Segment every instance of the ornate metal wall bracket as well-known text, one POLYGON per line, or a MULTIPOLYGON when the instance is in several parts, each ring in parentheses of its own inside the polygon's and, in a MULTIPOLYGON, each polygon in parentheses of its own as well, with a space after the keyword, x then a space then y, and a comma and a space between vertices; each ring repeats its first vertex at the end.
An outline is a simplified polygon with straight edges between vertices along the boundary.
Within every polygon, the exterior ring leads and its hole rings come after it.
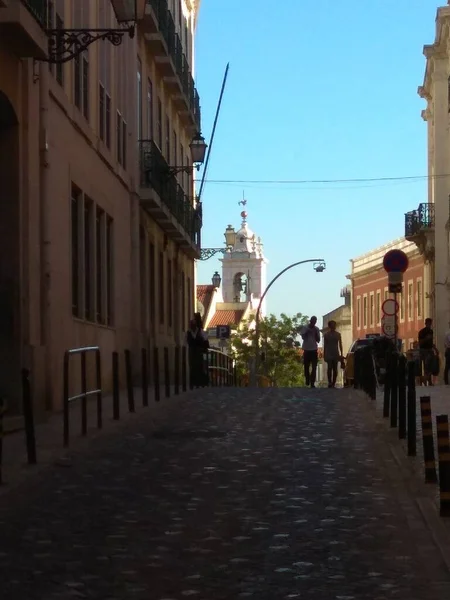
POLYGON ((43 61, 54 64, 67 62, 79 55, 93 43, 99 40, 106 40, 115 46, 119 46, 122 43, 124 35, 127 34, 133 39, 135 31, 135 24, 128 27, 116 29, 52 29, 46 30, 49 40, 48 44, 49 52, 49 57, 43 61))
POLYGON ((203 248, 202 250, 201 248, 200 260, 207 260, 211 258, 215 255, 219 253, 225 254, 224 253, 228 250, 225 248, 203 248))

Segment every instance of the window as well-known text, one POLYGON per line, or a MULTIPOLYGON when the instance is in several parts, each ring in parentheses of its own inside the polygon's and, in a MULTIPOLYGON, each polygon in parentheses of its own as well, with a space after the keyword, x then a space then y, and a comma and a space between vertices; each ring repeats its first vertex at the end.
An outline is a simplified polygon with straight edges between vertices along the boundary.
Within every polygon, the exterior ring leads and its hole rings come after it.
MULTIPOLYGON (((99 66, 99 94, 98 98, 99 106, 98 114, 99 122, 99 136, 109 150, 111 147, 111 45, 107 43, 103 43, 98 46, 99 66)), ((99 5, 99 27, 107 29, 110 25, 110 15, 107 0, 100 0, 99 5)))
POLYGON ((142 64, 140 59, 138 56, 137 63, 137 124, 137 133, 138 141, 142 139, 143 130, 142 117, 143 90, 142 77, 142 64))
POLYGON ((408 304, 408 320, 410 321, 414 320, 414 309, 413 286, 413 282, 409 280, 408 285, 408 296, 407 300, 408 304))
POLYGON ((377 290, 376 295, 376 323, 380 325, 381 319, 381 290, 377 290))
POLYGON ((371 293, 370 296, 370 313, 369 317, 370 321, 370 327, 373 327, 374 325, 375 313, 375 304, 374 293, 371 293))
POLYGON ((384 290, 384 300, 388 299, 389 298, 389 294, 388 287, 385 287, 384 290))
POLYGON ((72 186, 71 201, 71 242, 72 276, 72 314, 77 317, 80 317, 80 229, 79 224, 80 224, 82 200, 81 192, 74 186, 72 186))
POLYGON ((183 271, 181 274, 181 304, 182 320, 181 325, 182 327, 182 331, 186 331, 187 327, 186 326, 186 286, 185 275, 183 271))
POLYGON ((160 251, 159 254, 158 282, 159 298, 159 320, 160 324, 164 324, 165 318, 164 293, 164 255, 162 251, 160 251))
POLYGON ((166 158, 168 163, 170 164, 171 160, 171 151, 170 138, 171 134, 170 127, 170 122, 169 117, 166 117, 166 137, 165 141, 166 147, 166 158))
POLYGON ((368 310, 367 295, 364 295, 363 298, 363 327, 366 328, 367 328, 368 320, 368 310))
MULTIPOLYGON (((64 0, 56 0, 56 4, 52 1, 48 3, 48 27, 52 29, 64 29, 64 0)), ((59 85, 64 86, 64 64, 60 63, 56 65, 49 63, 49 69, 55 78, 59 85)))
POLYGON ((168 312, 168 323, 169 327, 173 327, 173 289, 172 284, 173 274, 172 269, 173 271, 173 265, 171 260, 169 258, 167 265, 168 266, 166 279, 167 285, 168 312))
POLYGON ((361 298, 359 295, 357 298, 357 328, 360 329, 361 327, 361 298))
POLYGON ((155 322, 156 313, 155 309, 156 301, 155 292, 156 288, 155 267, 155 247, 153 243, 149 243, 149 311, 150 321, 153 325, 155 322))
POLYGON ((162 140, 163 136, 162 131, 162 105, 161 100, 162 99, 158 98, 157 105, 157 113, 156 132, 157 140, 156 140, 160 150, 162 151, 162 140))
POLYGON ((141 330, 144 332, 148 329, 147 325, 148 321, 148 290, 147 247, 147 241, 145 227, 140 226, 139 231, 140 232, 139 245, 140 291, 141 330))
POLYGON ((178 161, 178 155, 177 157, 178 151, 178 146, 177 135, 175 131, 173 131, 173 165, 176 166, 181 166, 182 159, 182 157, 179 165, 178 161))
POLYGON ((150 79, 148 79, 147 84, 147 116, 146 114, 147 122, 147 139, 152 140, 153 138, 153 88, 152 83, 150 79))
POLYGON ((402 290, 400 296, 400 320, 403 321, 404 321, 405 317, 405 291, 404 284, 402 284, 402 290))
POLYGON ((113 221, 107 214, 90 199, 83 194, 76 186, 72 186, 71 202, 72 290, 72 312, 73 316, 102 324, 112 325, 112 312, 113 308, 112 295, 112 253, 113 237, 112 233, 113 221))
POLYGON ((116 131, 117 153, 117 160, 121 166, 125 169, 127 165, 127 126, 125 121, 121 113, 117 110, 116 121, 116 131))
POLYGON ((191 295, 192 291, 191 286, 191 278, 187 276, 187 297, 188 295, 187 303, 187 307, 189 318, 190 319, 191 319, 193 315, 192 306, 192 299, 191 295))
POLYGON ((422 279, 417 279, 417 316, 419 319, 422 318, 423 314, 423 294, 422 279))
MULTIPOLYGON (((185 166, 184 157, 184 148, 182 143, 181 142, 179 146, 180 166, 185 166)), ((181 177, 181 186, 185 189, 185 185, 186 173, 182 172, 181 177)))

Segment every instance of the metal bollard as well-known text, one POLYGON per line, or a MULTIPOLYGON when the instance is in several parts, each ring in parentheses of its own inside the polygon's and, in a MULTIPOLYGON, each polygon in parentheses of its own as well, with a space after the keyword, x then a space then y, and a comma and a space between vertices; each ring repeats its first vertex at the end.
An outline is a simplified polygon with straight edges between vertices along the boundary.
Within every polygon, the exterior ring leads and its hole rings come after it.
POLYGON ((3 457, 3 444, 4 430, 3 421, 4 415, 7 411, 7 407, 6 403, 2 397, 0 397, 0 485, 4 483, 3 480, 3 472, 2 474, 3 465, 2 461, 3 457))
POLYGON ((129 349, 125 349, 124 353, 125 355, 126 382, 127 386, 128 405, 130 414, 135 412, 134 392, 132 376, 131 353, 129 349))
POLYGON ((391 353, 386 353, 385 375, 384 384, 383 409, 383 418, 389 418, 390 414, 390 406, 391 384, 391 353))
POLYGON ((174 391, 175 395, 179 395, 180 391, 179 370, 180 372, 180 348, 177 344, 174 349, 174 391))
POLYGON ((425 483, 437 483, 437 478, 434 447, 432 419, 431 402, 430 396, 420 397, 421 414, 422 428, 423 446, 425 473, 425 483))
POLYGON ((166 398, 170 398, 171 393, 170 384, 170 373, 169 354, 169 350, 166 346, 164 349, 164 378, 165 392, 165 396, 166 398))
POLYGON ((187 391, 187 355, 186 346, 182 346, 182 391, 185 392, 187 391))
POLYGON ((28 464, 36 464, 37 462, 36 446, 35 429, 33 409, 30 380, 29 379, 30 374, 29 370, 24 368, 22 371, 22 398, 26 447, 28 464))
POLYGON ((117 351, 112 351, 112 373, 113 395, 113 420, 120 420, 120 402, 119 379, 119 356, 117 351))
POLYGON ((153 371, 154 393, 154 398, 155 402, 160 402, 160 380, 159 357, 159 350, 155 347, 153 351, 153 371))
POLYGON ((390 406, 390 426, 393 428, 397 427, 398 415, 398 357, 397 353, 393 353, 391 357, 391 388, 390 397, 391 401, 390 406))
POLYGON ((436 415, 437 440, 438 452, 439 476, 440 508, 440 515, 443 517, 450 517, 450 451, 449 428, 448 415, 436 415))
POLYGON ((406 359, 403 355, 399 357, 398 366, 398 435, 399 439, 406 439, 406 359))
POLYGON ((407 368, 408 378, 407 405, 407 432, 408 456, 416 456, 417 432, 417 416, 416 399, 415 376, 415 363, 410 361, 407 368))
POLYGON ((141 372, 142 394, 142 401, 143 407, 148 407, 148 366, 147 349, 142 347, 141 352, 141 372))

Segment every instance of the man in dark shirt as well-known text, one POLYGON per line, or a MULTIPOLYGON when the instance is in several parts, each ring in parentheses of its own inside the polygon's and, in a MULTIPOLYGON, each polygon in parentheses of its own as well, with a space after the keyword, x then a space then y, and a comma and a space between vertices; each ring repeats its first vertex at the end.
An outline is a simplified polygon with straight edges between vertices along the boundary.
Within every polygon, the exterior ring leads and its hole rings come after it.
POLYGON ((432 319, 428 317, 425 321, 425 327, 419 331, 418 338, 420 353, 420 357, 422 369, 423 385, 433 385, 432 380, 432 363, 434 355, 434 333, 432 327, 432 319))

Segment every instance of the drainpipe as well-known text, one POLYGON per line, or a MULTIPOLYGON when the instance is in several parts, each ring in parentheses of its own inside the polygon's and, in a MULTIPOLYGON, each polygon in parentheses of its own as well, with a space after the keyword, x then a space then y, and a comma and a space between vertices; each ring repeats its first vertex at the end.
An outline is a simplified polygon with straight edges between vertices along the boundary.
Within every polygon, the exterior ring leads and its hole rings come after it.
POLYGON ((52 373, 52 368, 50 352, 50 257, 49 210, 48 194, 49 188, 48 135, 49 89, 49 72, 47 63, 39 63, 39 102, 40 122, 39 139, 40 161, 40 254, 41 276, 40 286, 41 324, 41 345, 44 351, 44 374, 45 406, 47 410, 52 408, 52 391, 51 387, 52 373))

